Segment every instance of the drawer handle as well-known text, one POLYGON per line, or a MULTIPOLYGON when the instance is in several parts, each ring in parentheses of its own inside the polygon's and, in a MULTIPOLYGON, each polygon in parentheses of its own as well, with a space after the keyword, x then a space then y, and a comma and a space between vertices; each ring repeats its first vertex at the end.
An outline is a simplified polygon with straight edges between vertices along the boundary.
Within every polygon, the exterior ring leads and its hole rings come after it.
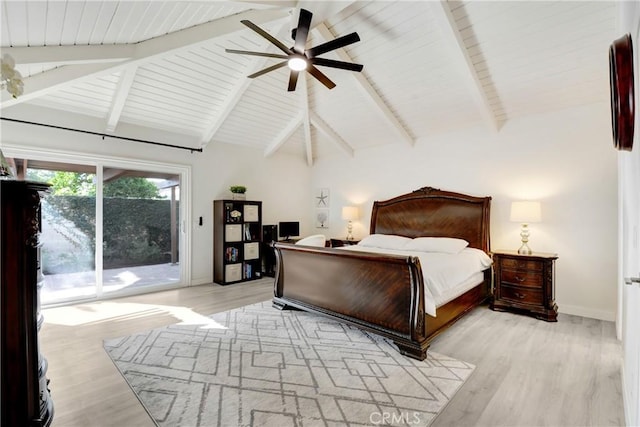
POLYGON ((522 278, 518 276, 515 276, 516 281, 523 282, 525 281, 525 278, 522 278))
POLYGON ((526 296, 526 294, 517 293, 516 291, 515 295, 517 298, 524 299, 526 296))

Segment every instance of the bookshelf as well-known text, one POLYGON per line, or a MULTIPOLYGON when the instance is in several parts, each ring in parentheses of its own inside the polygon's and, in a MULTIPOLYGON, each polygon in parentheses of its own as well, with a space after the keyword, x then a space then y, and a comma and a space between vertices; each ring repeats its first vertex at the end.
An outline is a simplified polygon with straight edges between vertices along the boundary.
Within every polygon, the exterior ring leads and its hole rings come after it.
POLYGON ((232 200, 214 200, 214 281, 222 285, 253 280, 261 278, 261 267, 260 244, 262 237, 262 202, 258 201, 232 200))

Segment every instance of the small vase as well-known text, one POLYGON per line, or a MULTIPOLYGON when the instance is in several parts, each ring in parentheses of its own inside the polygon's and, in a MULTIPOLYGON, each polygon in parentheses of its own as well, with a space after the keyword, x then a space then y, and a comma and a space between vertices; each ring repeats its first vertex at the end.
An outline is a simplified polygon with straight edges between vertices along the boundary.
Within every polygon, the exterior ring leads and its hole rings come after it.
POLYGON ((244 193, 232 193, 232 199, 235 200, 246 200, 246 194, 244 193))

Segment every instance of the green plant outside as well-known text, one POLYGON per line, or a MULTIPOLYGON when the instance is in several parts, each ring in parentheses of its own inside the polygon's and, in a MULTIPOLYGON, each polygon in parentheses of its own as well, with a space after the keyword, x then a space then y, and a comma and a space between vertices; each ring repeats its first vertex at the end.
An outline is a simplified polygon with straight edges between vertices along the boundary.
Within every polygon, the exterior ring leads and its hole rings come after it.
MULTIPOLYGON (((167 200, 141 199, 109 197, 103 200, 103 268, 108 269, 114 268, 157 264, 170 262, 171 240, 171 202, 167 200)), ((88 256, 85 252, 90 251, 89 265, 83 268, 95 268, 92 256, 95 252, 95 197, 63 196, 48 195, 45 202, 50 204, 53 214, 48 214, 48 220, 60 235, 78 251, 76 252, 60 253, 45 245, 42 250, 43 260, 43 272, 47 274, 66 273, 79 271, 78 258, 88 256), (82 242, 87 239, 90 243, 90 248, 84 248, 82 242), (73 224, 73 232, 69 231, 69 223, 73 224)))

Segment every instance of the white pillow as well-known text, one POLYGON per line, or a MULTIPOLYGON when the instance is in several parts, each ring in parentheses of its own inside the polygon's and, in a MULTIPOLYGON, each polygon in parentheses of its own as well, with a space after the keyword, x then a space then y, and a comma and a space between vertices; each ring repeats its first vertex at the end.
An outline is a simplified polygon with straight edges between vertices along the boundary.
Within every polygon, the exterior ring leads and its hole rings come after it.
POLYGON ((440 237, 419 237, 411 240, 403 249, 409 251, 432 252, 450 253, 454 254, 458 253, 468 246, 468 242, 465 240, 456 238, 440 237))
POLYGON ((325 245, 326 239, 325 235, 321 234, 317 234, 319 235, 313 235, 309 236, 297 241, 295 244, 298 245, 313 246, 324 247, 325 245))
POLYGON ((396 235, 373 234, 363 238, 358 244, 359 246, 370 247, 375 247, 379 248, 388 249, 403 250, 407 243, 408 243, 412 240, 410 238, 396 235))

